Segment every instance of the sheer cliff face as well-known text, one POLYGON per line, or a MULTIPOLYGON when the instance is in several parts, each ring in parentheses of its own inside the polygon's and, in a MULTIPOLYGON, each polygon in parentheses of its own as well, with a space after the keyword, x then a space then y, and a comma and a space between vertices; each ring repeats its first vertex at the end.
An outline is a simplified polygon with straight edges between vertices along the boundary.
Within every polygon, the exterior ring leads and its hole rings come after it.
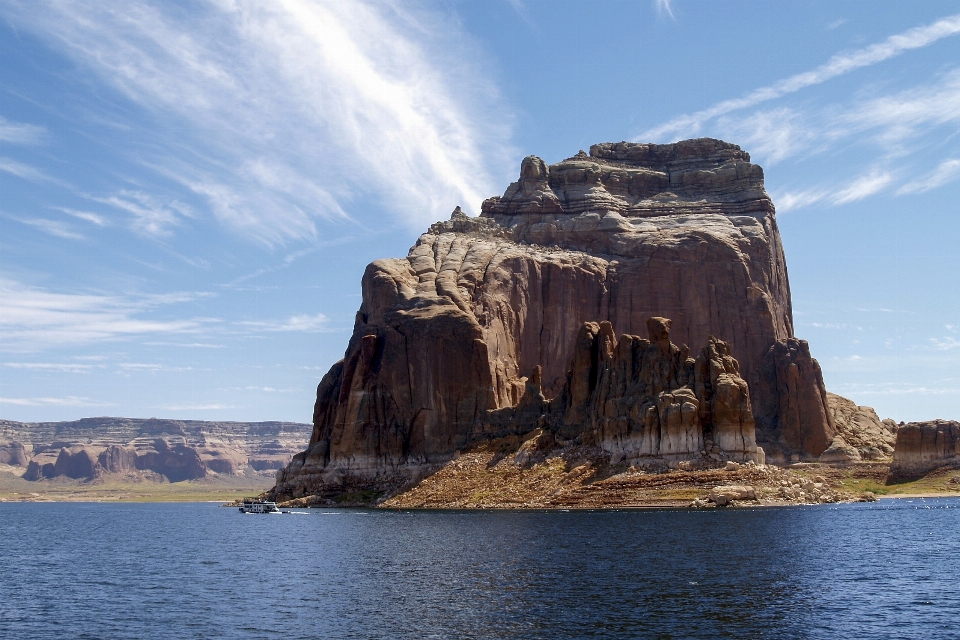
POLYGON ((485 200, 480 218, 468 218, 456 210, 450 221, 437 223, 416 242, 406 259, 374 261, 363 277, 363 300, 344 360, 333 367, 319 387, 311 449, 288 470, 331 482, 363 474, 380 474, 441 458, 487 431, 486 412, 515 405, 524 394, 527 376, 539 365, 544 396, 551 399, 563 389, 582 323, 607 321, 627 335, 645 335, 647 319, 658 315, 672 319, 672 340, 678 344, 704 345, 712 335, 722 339, 740 362, 740 374, 750 386, 765 389, 754 401, 758 432, 770 441, 762 444, 776 456, 798 452, 816 457, 834 437, 818 365, 801 351, 775 347, 794 338, 785 261, 771 201, 763 188, 763 173, 738 146, 704 138, 664 146, 626 143, 599 145, 553 166, 531 155, 522 162, 520 178, 501 197, 485 200))
POLYGON ((896 477, 918 477, 940 467, 960 468, 960 423, 954 421, 934 420, 925 422, 915 422, 900 426, 896 433, 896 445, 891 468, 891 474, 896 477))

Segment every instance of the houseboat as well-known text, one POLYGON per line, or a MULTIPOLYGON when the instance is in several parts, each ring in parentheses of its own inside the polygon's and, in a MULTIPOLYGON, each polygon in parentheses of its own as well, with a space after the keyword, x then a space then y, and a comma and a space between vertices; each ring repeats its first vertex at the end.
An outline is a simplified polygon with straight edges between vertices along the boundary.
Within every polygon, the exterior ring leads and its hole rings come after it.
POLYGON ((238 510, 242 513, 269 514, 279 514, 284 513, 278 509, 276 502, 268 501, 258 498, 244 498, 238 510))

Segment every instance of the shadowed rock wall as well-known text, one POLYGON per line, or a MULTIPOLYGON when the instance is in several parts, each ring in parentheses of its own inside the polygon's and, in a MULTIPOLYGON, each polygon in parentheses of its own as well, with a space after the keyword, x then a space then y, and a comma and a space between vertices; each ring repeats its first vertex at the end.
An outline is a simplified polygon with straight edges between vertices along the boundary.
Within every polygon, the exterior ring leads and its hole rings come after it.
POLYGON ((525 394, 528 373, 539 367, 543 398, 555 398, 562 390, 583 322, 607 321, 628 335, 644 334, 649 317, 671 317, 675 343, 704 345, 718 335, 739 359, 739 376, 749 385, 758 441, 776 459, 818 457, 832 442, 835 432, 820 369, 805 343, 794 338, 787 270, 772 202, 763 187, 763 173, 738 146, 703 138, 669 145, 622 143, 599 145, 550 167, 534 155, 523 160, 520 178, 500 197, 485 200, 480 218, 468 218, 457 209, 450 221, 437 223, 421 236, 405 259, 378 260, 368 267, 363 278, 363 299, 343 362, 335 364, 319 386, 310 448, 278 477, 292 487, 301 475, 305 485, 421 473, 493 427, 482 418, 487 411, 515 406, 525 394))

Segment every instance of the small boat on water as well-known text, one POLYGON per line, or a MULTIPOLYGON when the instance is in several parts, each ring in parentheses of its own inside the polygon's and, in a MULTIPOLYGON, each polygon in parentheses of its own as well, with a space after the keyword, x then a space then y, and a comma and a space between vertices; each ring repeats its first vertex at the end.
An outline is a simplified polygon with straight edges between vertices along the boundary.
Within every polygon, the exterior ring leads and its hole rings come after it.
POLYGON ((242 513, 267 514, 276 514, 287 513, 279 509, 276 502, 268 501, 258 498, 244 498, 238 510, 242 513))

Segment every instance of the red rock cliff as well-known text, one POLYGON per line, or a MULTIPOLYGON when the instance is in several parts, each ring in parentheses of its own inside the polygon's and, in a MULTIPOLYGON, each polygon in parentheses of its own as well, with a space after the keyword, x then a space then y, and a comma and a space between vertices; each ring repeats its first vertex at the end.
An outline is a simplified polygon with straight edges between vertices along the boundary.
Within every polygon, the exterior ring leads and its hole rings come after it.
POLYGON ((739 375, 750 387, 758 441, 774 459, 797 453, 806 458, 819 456, 835 436, 819 366, 804 342, 794 339, 787 271, 773 204, 763 188, 763 173, 738 146, 709 138, 662 145, 623 143, 599 145, 550 167, 534 155, 523 160, 520 177, 502 196, 486 200, 480 218, 469 218, 458 211, 420 237, 405 259, 376 260, 364 273, 362 302, 344 360, 334 366, 319 385, 310 447, 278 475, 278 491, 288 495, 329 487, 367 486, 370 480, 413 478, 494 428, 486 419, 487 412, 517 405, 527 389, 525 374, 539 367, 543 398, 553 398, 563 390, 583 322, 607 321, 627 335, 644 334, 649 317, 670 317, 674 343, 703 345, 716 335, 739 360, 739 375))

